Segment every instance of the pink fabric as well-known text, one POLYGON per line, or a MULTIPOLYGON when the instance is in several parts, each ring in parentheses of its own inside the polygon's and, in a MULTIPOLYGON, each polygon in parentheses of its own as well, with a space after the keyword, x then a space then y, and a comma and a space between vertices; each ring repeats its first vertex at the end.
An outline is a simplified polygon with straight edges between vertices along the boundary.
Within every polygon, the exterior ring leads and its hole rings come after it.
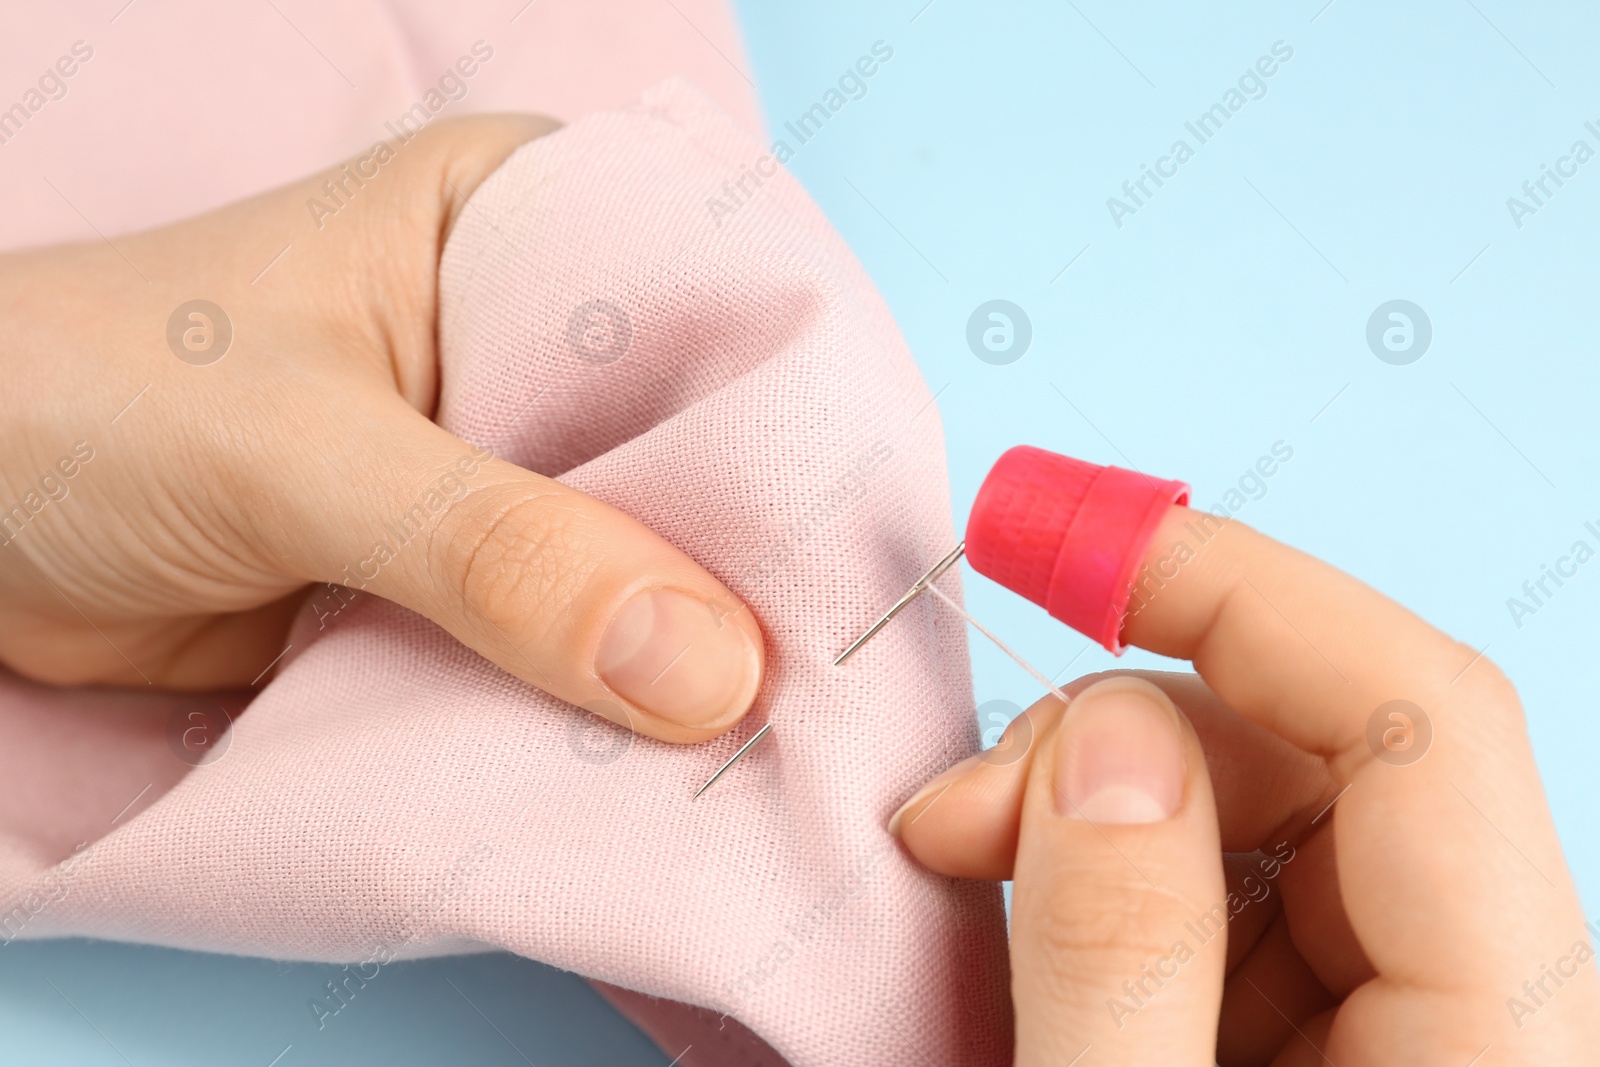
POLYGON ((533 110, 566 121, 636 100, 643 89, 671 75, 688 75, 747 131, 762 129, 741 41, 724 0, 511 0, 276 0, 266 3, 221 4, 208 0, 65 1, 9 5, 0 45, 0 110, 22 101, 62 56, 75 59, 59 100, 40 93, 41 105, 0 143, 0 247, 89 239, 184 218, 319 170, 387 135, 382 125, 412 106, 480 39, 495 52, 440 115, 497 110, 533 110), (78 63, 71 47, 80 40, 93 57, 78 63))
MULTIPOLYGON (((1011 1055, 1003 919, 995 888, 933 877, 907 861, 882 828, 889 813, 920 783, 976 747, 964 634, 958 621, 918 604, 843 670, 830 657, 952 541, 937 414, 883 303, 819 212, 781 169, 720 225, 705 203, 765 152, 697 92, 667 84, 631 108, 596 114, 522 150, 478 191, 447 247, 441 268, 442 424, 517 463, 555 475, 634 514, 695 556, 756 608, 768 636, 770 673, 755 714, 730 738, 687 749, 631 738, 502 674, 417 615, 365 597, 322 632, 305 616, 281 672, 236 720, 222 758, 192 770, 169 752, 167 734, 194 706, 192 698, 52 691, 0 677, 0 901, 16 901, 5 934, 83 934, 214 950, 355 963, 364 977, 385 959, 501 946, 623 988, 613 996, 659 1037, 706 1042, 682 1063, 777 1063, 773 1052, 720 1027, 728 1012, 794 1064, 1002 1064, 1011 1055), (615 363, 580 358, 581 323, 620 312, 630 341, 615 363), (766 719, 775 735, 698 802, 691 790, 766 719)), ((71 95, 46 107, 1 151, 5 182, 40 200, 16 170, 46 164, 73 188, 73 206, 106 232, 185 214, 301 172, 369 143, 373 131, 335 109, 275 105, 303 126, 274 125, 246 167, 213 143, 192 162, 206 172, 175 193, 145 173, 174 169, 137 136, 101 116, 49 111, 83 99, 71 95), (90 181, 86 145, 41 124, 58 119, 102 135, 126 182, 90 181)), ((442 33, 419 15, 340 65, 360 72, 361 101, 416 99, 417 44, 442 33)), ((6 233, 9 244, 79 235, 84 219, 46 211, 6 233)), ((370 32, 382 12, 350 6, 331 14, 278 2, 315 38, 342 17, 370 32)), ((109 44, 75 74, 73 93, 112 65, 109 44)), ((676 0, 682 10, 728 33, 725 16, 676 0)), ((228 101, 195 105, 223 128, 228 101)), ((137 37, 135 6, 111 29, 137 37)), ((213 25, 198 4, 195 45, 213 25)), ((586 99, 610 105, 614 84, 586 99)))
POLYGON ((722 1016, 712 1009, 692 1007, 679 1002, 653 997, 592 980, 592 985, 615 1007, 642 1029, 667 1055, 682 1064, 705 1065, 709 1067, 783 1067, 784 1061, 764 1042, 735 1018, 722 1016))

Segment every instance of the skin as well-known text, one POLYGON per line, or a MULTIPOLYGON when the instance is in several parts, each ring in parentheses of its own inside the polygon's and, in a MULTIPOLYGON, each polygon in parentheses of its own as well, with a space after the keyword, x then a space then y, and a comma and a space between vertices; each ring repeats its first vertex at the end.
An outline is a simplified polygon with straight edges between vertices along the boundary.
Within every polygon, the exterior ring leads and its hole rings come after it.
POLYGON ((0 664, 44 683, 207 689, 261 682, 309 594, 339 608, 352 594, 329 588, 365 565, 385 527, 443 483, 451 489, 447 505, 364 588, 428 617, 508 673, 665 742, 698 742, 725 732, 749 710, 762 674, 762 631, 737 597, 682 552, 621 512, 553 481, 493 457, 464 468, 475 449, 429 421, 438 403, 437 282, 439 257, 467 196, 517 148, 556 129, 536 116, 480 116, 429 125, 318 231, 305 208, 326 173, 162 229, 0 256, 0 371, 6 383, 0 409, 0 508, 26 503, 47 475, 67 493, 14 520, 0 549, 0 664), (175 307, 200 295, 225 309, 235 335, 221 360, 198 366, 174 356, 165 331, 175 307), (93 451, 68 479, 61 464, 79 441, 93 451), (262 265, 292 237, 294 249, 263 274, 262 265))
MULTIPOLYGON (((1020 1064, 1366 1065, 1573 1064, 1597 1062, 1600 981, 1591 962, 1535 1001, 1527 986, 1589 939, 1537 775, 1515 691, 1492 664, 1344 574, 1230 523, 1125 628, 1128 642, 1196 664, 1198 675, 1130 674, 1075 682, 1072 707, 1037 703, 998 754, 967 762, 929 785, 893 823, 912 856, 943 874, 1016 881, 1013 975, 1020 1064), (1424 708, 1434 734, 1424 757, 1400 766, 1375 758, 1367 728, 1376 708, 1399 698, 1424 708), (1082 791, 1131 774, 1166 805, 1141 811, 1082 791), (1219 903, 1245 898, 1224 932, 1203 941, 1189 929, 1219 903), (1172 945, 1187 938, 1195 951, 1157 986, 1146 969, 1172 970, 1172 945)), ((0 664, 42 682, 206 689, 261 681, 306 597, 367 556, 385 518, 403 513, 473 450, 429 421, 438 401, 437 259, 466 198, 515 148, 554 129, 537 117, 492 116, 437 123, 416 137, 338 217, 334 239, 305 241, 257 280, 323 176, 148 233, 0 256, 0 319, 4 324, 0 507, 28 499, 47 473, 68 492, 37 508, 0 547, 0 664), (208 367, 181 362, 166 346, 171 309, 199 293, 227 309, 235 347, 208 367), (80 440, 93 450, 69 477, 60 466, 80 440)), ((419 541, 379 569, 366 589, 424 614, 512 675, 665 741, 692 742, 723 733, 749 709, 762 671, 760 627, 735 596, 675 547, 607 505, 500 460, 486 460, 419 541), (693 638, 667 671, 637 653, 660 624, 693 638)), ((1152 564, 1182 537, 1187 514, 1175 509, 1153 543, 1152 564)))
MULTIPOLYGON (((1516 693, 1494 664, 1343 573, 1238 524, 1229 522, 1125 626, 1129 643, 1194 663, 1198 675, 1131 672, 1080 679, 1067 690, 1071 705, 1044 699, 1013 725, 999 749, 950 770, 911 799, 892 824, 913 857, 945 875, 1015 881, 1012 940, 1018 1064, 1341 1067, 1600 1063, 1600 980, 1593 959, 1578 963, 1591 941, 1540 783, 1516 693), (1380 706, 1399 698, 1421 707, 1433 732, 1424 754, 1381 760, 1367 726, 1380 706), (1070 794, 1116 778, 1134 778, 1172 803, 1146 810, 1070 794), (1197 936, 1195 923, 1232 895, 1242 905, 1218 936, 1197 936), (1533 999, 1523 985, 1563 961, 1572 974, 1533 999), (1172 950, 1182 940, 1191 951, 1181 963, 1172 950)), ((1196 513, 1174 508, 1154 541, 1146 566, 1168 555, 1196 513)))

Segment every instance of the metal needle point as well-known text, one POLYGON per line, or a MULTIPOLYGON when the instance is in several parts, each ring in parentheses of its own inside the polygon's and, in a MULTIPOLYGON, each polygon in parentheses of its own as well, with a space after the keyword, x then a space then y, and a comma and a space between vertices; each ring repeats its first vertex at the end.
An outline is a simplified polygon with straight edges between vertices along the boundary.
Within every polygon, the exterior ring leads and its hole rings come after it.
POLYGON ((768 722, 742 746, 699 788, 691 799, 696 799, 707 790, 761 740, 767 735, 772 728, 772 723, 768 722))
MULTIPOLYGON (((862 635, 834 660, 834 666, 840 666, 917 597, 931 586, 935 581, 961 558, 965 550, 965 542, 962 541, 917 580, 908 592, 862 635)), ((768 722, 726 761, 695 793, 691 799, 696 799, 703 794, 770 732, 773 723, 768 722)))
POLYGON ((964 540, 919 578, 907 592, 874 624, 834 660, 834 666, 840 666, 881 630, 899 613, 930 586, 964 554, 965 544, 964 540))

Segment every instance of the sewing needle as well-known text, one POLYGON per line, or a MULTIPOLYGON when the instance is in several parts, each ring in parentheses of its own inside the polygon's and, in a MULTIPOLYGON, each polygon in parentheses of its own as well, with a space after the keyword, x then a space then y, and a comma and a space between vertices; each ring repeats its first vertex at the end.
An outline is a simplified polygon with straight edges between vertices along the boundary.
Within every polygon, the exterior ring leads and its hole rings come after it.
POLYGON ((921 594, 947 570, 959 560, 964 553, 965 545, 964 539, 916 581, 910 589, 874 624, 834 660, 833 666, 840 666, 917 597, 921 594))
POLYGON ((768 734, 772 727, 772 723, 768 722, 727 760, 696 792, 691 799, 696 799, 707 790, 751 749, 768 734))

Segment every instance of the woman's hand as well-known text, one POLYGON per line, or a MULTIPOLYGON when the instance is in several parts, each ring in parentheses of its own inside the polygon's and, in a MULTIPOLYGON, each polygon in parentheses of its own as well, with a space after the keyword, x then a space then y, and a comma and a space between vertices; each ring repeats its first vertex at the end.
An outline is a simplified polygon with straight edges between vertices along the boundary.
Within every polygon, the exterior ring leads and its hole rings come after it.
POLYGON ((491 116, 437 123, 363 167, 360 186, 339 169, 196 218, 145 233, 0 257, 0 664, 47 683, 207 688, 251 684, 279 657, 290 621, 316 583, 315 610, 329 625, 359 587, 423 613, 507 672, 667 742, 701 741, 729 729, 751 706, 763 666, 761 630, 737 598, 687 556, 623 513, 453 437, 429 421, 437 401, 437 275, 440 252, 468 195, 520 145, 553 130, 535 117, 491 116), (343 206, 313 219, 311 200, 343 206), (292 252, 262 268, 292 238, 292 252))
POLYGON ((1154 586, 1124 632, 1130 643, 1195 663, 1200 675, 1124 673, 1075 683, 1067 710, 1048 698, 1017 719, 1000 746, 950 770, 909 801, 892 824, 913 856, 943 874, 1015 881, 1012 948, 1019 1065, 1235 1065, 1463 1067, 1600 1063, 1600 983, 1587 930, 1539 782, 1515 691, 1491 663, 1344 574, 1239 525, 1175 508, 1158 534, 1147 564, 1189 546, 1176 578, 1154 586))

